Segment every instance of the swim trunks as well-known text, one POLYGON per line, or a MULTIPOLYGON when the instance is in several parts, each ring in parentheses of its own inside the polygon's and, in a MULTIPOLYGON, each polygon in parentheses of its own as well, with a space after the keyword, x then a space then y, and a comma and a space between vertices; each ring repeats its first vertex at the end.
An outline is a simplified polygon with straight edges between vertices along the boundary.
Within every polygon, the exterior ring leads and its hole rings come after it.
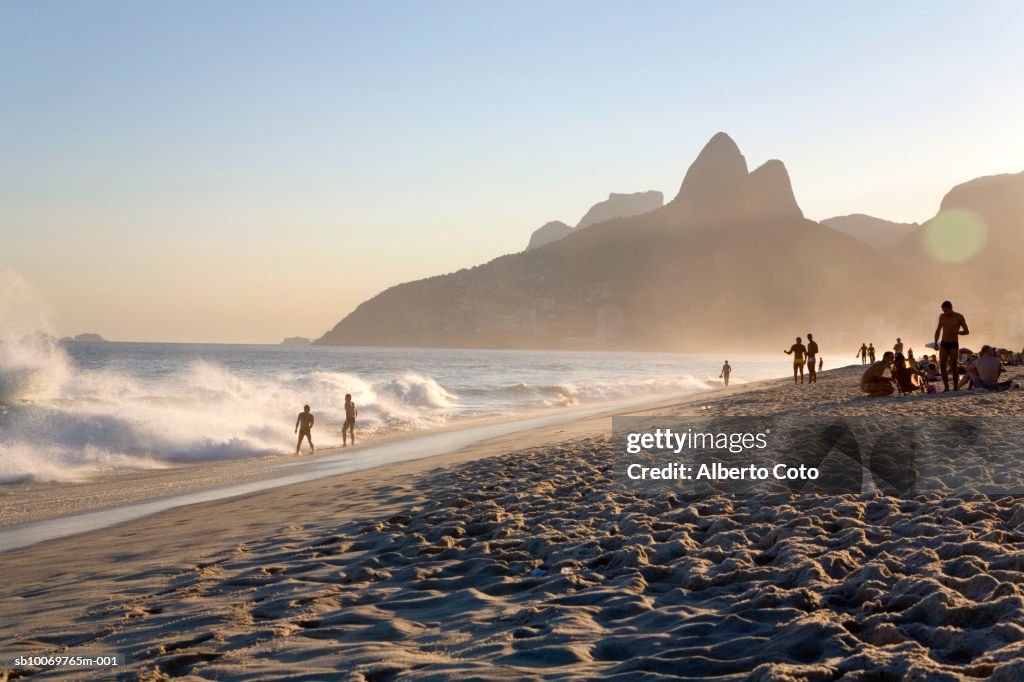
POLYGON ((948 351, 954 351, 958 350, 959 346, 958 341, 954 341, 950 342, 944 341, 940 343, 940 347, 948 351))

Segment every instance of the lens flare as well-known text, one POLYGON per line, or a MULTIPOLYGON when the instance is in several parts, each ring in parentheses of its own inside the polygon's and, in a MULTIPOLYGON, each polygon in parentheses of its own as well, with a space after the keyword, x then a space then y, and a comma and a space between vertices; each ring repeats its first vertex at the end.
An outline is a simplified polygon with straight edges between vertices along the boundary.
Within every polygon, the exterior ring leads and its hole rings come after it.
POLYGON ((975 212, 964 209, 948 209, 942 211, 934 218, 927 223, 923 231, 922 238, 926 252, 936 261, 947 263, 960 263, 968 260, 977 254, 987 243, 988 227, 984 220, 975 212))

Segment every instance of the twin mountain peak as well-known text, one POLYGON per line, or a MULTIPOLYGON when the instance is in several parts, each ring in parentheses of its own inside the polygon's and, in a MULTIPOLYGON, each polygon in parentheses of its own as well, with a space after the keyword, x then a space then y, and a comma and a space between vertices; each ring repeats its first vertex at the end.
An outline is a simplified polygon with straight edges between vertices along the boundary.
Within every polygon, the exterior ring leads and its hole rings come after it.
POLYGON ((1005 318, 1018 314, 1022 293, 1017 256, 1024 246, 1024 173, 980 178, 953 188, 942 202, 942 212, 954 209, 978 216, 987 231, 987 245, 974 256, 943 266, 939 279, 921 236, 942 213, 923 225, 890 223, 859 214, 817 222, 804 218, 783 162, 770 160, 751 171, 734 140, 720 132, 708 142, 687 171, 677 195, 664 205, 661 193, 614 194, 592 208, 576 226, 550 222, 535 233, 528 250, 499 257, 475 267, 390 287, 357 307, 315 344, 528 348, 610 348, 632 350, 754 349, 767 339, 787 339, 809 329, 833 339, 860 342, 866 326, 907 329, 908 316, 925 327, 932 319, 934 300, 952 296, 969 308, 979 299, 992 311, 1006 299, 1018 307, 999 314, 1006 336, 1005 318), (918 311, 917 301, 933 301, 918 311), (891 325, 877 322, 892 315, 891 325))
MULTIPOLYGON (((745 158, 734 141, 723 131, 711 138, 688 170, 678 193, 668 206, 673 213, 686 215, 686 219, 706 223, 743 223, 753 219, 800 219, 804 216, 795 199, 787 171, 782 161, 770 160, 750 173, 745 158)), ((647 213, 663 207, 663 194, 657 190, 627 194, 612 193, 607 200, 594 205, 574 228, 558 220, 547 223, 532 234, 527 250, 538 248, 594 224, 647 213)))

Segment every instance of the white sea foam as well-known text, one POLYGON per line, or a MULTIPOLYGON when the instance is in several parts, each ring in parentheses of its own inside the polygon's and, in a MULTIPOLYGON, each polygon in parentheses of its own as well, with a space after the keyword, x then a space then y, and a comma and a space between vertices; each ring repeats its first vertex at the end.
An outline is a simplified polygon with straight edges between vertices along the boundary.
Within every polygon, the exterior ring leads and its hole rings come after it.
POLYGON ((361 439, 385 432, 428 430, 458 419, 482 416, 513 416, 544 409, 701 391, 719 383, 706 374, 714 363, 710 359, 667 355, 392 349, 290 349, 236 346, 186 346, 170 344, 61 344, 49 335, 44 302, 16 275, 0 273, 0 480, 78 480, 113 467, 153 468, 204 461, 289 453, 295 446, 294 424, 303 403, 310 403, 317 418, 313 440, 319 448, 340 445, 345 393, 351 393, 359 409, 357 434, 361 439))
POLYGON ((615 382, 601 381, 543 385, 481 386, 465 400, 426 374, 404 371, 388 379, 371 381, 355 373, 332 371, 273 371, 263 376, 250 376, 206 360, 191 360, 181 371, 140 376, 113 368, 88 369, 76 365, 59 345, 40 341, 8 344, 3 357, 4 413, 0 420, 0 481, 34 478, 44 480, 77 480, 108 468, 126 466, 146 468, 201 461, 249 457, 289 452, 294 446, 293 425, 302 403, 314 402, 317 422, 313 438, 318 447, 340 445, 340 426, 344 419, 344 395, 349 392, 359 407, 359 437, 397 430, 423 430, 443 425, 451 419, 484 414, 498 415, 648 395, 691 392, 708 386, 688 376, 615 382))
POLYGON ((344 393, 351 393, 359 409, 360 436, 398 429, 423 429, 443 423, 456 398, 429 377, 408 373, 387 382, 371 383, 351 374, 337 372, 281 373, 263 378, 248 377, 202 359, 190 362, 185 372, 158 380, 142 379, 114 370, 88 370, 68 366, 68 359, 58 347, 48 357, 49 363, 30 368, 18 366, 19 390, 6 401, 0 440, 0 481, 32 477, 48 480, 73 480, 112 466, 152 467, 175 463, 248 457, 287 452, 294 446, 293 428, 298 408, 312 396, 317 396, 314 441, 320 447, 340 444, 340 425, 344 420, 344 393), (59 376, 59 384, 48 383, 59 376))

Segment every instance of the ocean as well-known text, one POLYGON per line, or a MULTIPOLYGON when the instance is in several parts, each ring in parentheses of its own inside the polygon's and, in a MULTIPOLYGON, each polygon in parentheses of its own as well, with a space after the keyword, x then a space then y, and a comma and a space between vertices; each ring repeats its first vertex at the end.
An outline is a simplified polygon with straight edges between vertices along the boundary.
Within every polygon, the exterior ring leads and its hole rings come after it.
MULTIPOLYGON (((722 386, 718 374, 724 358, 689 354, 478 350, 136 343, 54 343, 39 339, 0 344, 0 482, 84 480, 116 467, 159 468, 212 460, 252 458, 294 452, 296 415, 307 402, 315 415, 314 441, 319 449, 340 445, 345 393, 351 393, 359 411, 357 435, 363 444, 384 433, 424 432, 485 417, 508 418, 563 408, 689 394, 722 386)), ((733 384, 785 375, 790 366, 782 356, 732 356, 733 384)))

